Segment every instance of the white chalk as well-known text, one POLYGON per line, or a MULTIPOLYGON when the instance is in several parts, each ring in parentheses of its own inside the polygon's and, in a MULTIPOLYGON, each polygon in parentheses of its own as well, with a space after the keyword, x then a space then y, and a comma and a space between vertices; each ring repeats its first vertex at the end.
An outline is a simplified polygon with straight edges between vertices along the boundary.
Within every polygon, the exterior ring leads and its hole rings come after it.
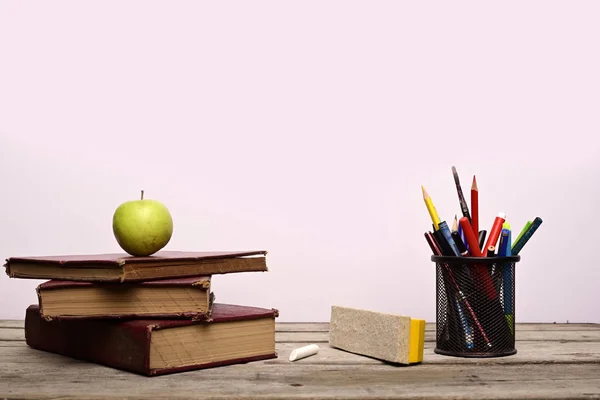
POLYGON ((319 347, 315 344, 310 344, 312 345, 305 346, 300 348, 294 349, 291 353, 289 357, 289 361, 295 361, 318 353, 319 347))

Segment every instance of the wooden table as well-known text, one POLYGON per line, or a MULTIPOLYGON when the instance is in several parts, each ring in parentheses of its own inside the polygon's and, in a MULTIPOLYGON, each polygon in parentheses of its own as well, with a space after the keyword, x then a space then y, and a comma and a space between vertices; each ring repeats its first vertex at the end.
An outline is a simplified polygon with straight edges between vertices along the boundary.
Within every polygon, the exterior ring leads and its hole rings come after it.
POLYGON ((333 349, 328 346, 328 323, 278 323, 276 338, 279 357, 271 360, 149 378, 28 348, 24 342, 23 321, 0 321, 0 399, 63 399, 67 398, 88 399, 159 399, 164 398, 307 399, 402 399, 407 398, 430 399, 488 399, 547 398, 560 399, 600 399, 600 324, 517 324, 517 354, 509 357, 486 359, 467 359, 441 356, 434 353, 434 324, 427 325, 424 363, 408 367, 391 366, 373 359, 333 349), (317 355, 291 363, 288 359, 291 349, 315 342, 321 347, 317 355))

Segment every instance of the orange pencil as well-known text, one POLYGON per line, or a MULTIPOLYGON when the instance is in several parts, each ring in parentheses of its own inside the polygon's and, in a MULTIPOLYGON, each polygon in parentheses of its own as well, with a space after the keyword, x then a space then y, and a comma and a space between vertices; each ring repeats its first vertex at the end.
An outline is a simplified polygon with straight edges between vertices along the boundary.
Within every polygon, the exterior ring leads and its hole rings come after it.
POLYGON ((479 233, 478 214, 478 188, 475 175, 474 174, 471 189, 471 224, 474 233, 477 237, 479 233))

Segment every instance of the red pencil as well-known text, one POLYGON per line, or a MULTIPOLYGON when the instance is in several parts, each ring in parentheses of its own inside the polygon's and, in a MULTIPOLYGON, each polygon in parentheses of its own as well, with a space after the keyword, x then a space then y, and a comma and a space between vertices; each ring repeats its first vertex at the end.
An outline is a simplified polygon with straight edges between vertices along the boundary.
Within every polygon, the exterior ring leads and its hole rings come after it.
POLYGON ((474 233, 477 237, 479 233, 478 212, 478 188, 475 175, 474 174, 471 189, 471 224, 474 233))
MULTIPOLYGON (((471 269, 471 271, 474 275, 473 279, 476 287, 483 288, 486 292, 487 296, 491 301, 498 297, 498 296, 486 266, 478 265, 471 269)), ((466 217, 462 217, 459 221, 468 244, 469 244, 469 251, 473 257, 484 257, 484 256, 479 248, 478 240, 473 233, 471 225, 466 217)))
POLYGON ((489 234, 487 241, 483 249, 487 249, 491 246, 496 246, 499 237, 501 232, 503 223, 505 222, 506 214, 501 211, 495 219, 494 223, 489 234))
POLYGON ((472 227, 466 217, 461 217, 459 220, 462 230, 468 245, 470 254, 474 257, 482 257, 482 254, 479 245, 477 236, 473 232, 472 227))

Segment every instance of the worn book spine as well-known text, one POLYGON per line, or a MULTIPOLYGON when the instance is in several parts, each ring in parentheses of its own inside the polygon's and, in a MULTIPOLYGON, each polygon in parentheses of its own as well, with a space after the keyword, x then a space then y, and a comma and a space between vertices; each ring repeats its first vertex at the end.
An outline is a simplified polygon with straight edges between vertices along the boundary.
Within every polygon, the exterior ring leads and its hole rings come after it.
POLYGON ((266 261, 266 251, 254 251, 202 252, 162 251, 152 256, 144 257, 125 256, 121 254, 70 255, 62 256, 30 257, 12 257, 7 259, 4 265, 6 274, 11 278, 30 279, 51 279, 72 281, 113 283, 132 282, 139 282, 171 278, 246 272, 268 272, 266 261))
POLYGON ((32 305, 26 309, 25 328, 25 337, 27 345, 33 348, 103 365, 136 373, 146 375, 150 373, 148 369, 149 358, 150 332, 139 329, 119 329, 114 323, 103 323, 96 321, 79 320, 61 321, 47 321, 41 317, 38 306, 32 305))
POLYGON ((116 314, 110 313, 90 315, 71 315, 49 314, 44 311, 44 296, 48 291, 85 289, 93 287, 106 289, 107 291, 117 289, 118 291, 129 290, 141 287, 146 288, 163 288, 168 287, 189 288, 200 291, 210 291, 211 285, 211 276, 199 276, 195 277, 188 277, 141 282, 119 283, 101 283, 72 281, 52 280, 47 281, 37 286, 36 289, 41 316, 49 320, 54 319, 134 319, 138 318, 149 319, 181 319, 204 320, 210 318, 211 308, 214 298, 214 293, 209 293, 208 308, 204 311, 189 310, 177 313, 126 313, 116 314))
MULTIPOLYGON (((135 320, 122 322, 106 320, 77 320, 47 321, 40 314, 39 305, 31 305, 26 309, 25 328, 26 344, 32 348, 147 376, 154 376, 242 363, 278 357, 275 352, 251 357, 238 358, 201 364, 186 365, 179 367, 150 369, 150 347, 153 330, 169 328, 204 322, 179 320, 135 320)), ((269 317, 274 318, 278 316, 278 311, 239 306, 221 305, 214 322, 244 320, 269 317), (241 316, 238 310, 242 308, 251 311, 241 316)))

